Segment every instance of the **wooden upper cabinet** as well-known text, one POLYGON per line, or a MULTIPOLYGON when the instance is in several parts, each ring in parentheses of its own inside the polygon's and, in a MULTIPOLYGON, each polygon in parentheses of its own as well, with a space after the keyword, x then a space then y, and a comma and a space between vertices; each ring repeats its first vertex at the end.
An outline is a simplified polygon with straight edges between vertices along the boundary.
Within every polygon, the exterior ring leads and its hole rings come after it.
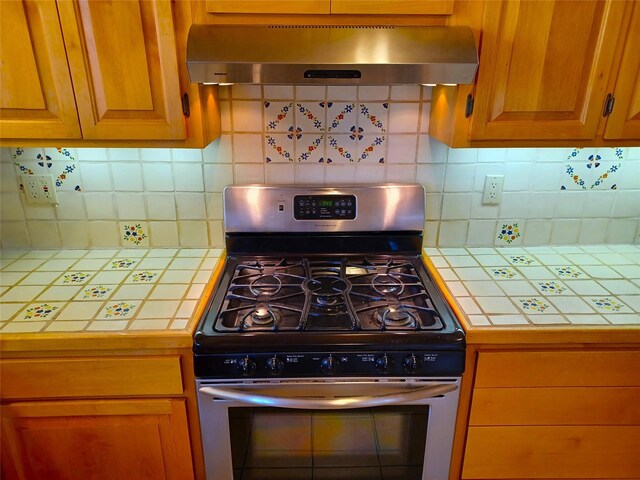
MULTIPOLYGON (((597 128, 602 116, 607 87, 626 4, 616 0, 599 1, 591 0, 557 0, 495 1, 485 2, 479 73, 475 93, 475 104, 469 135, 470 140, 536 140, 591 139, 595 137, 597 128)), ((635 76, 638 71, 636 57, 635 76)))
POLYGON ((0 138, 81 138, 81 133, 66 58, 64 44, 55 3, 47 1, 0 1, 0 60, 2 67, 0 71, 0 138))
POLYGON ((206 11, 209 13, 229 13, 252 14, 330 14, 330 0, 276 0, 272 1, 268 0, 206 0, 206 11))
POLYGON ((640 8, 640 4, 635 2, 630 24, 628 36, 625 43, 625 48, 622 58, 614 93, 615 102, 613 110, 608 118, 604 135, 604 139, 640 139, 640 8))
POLYGON ((450 15, 453 11, 453 0, 277 0, 273 1, 263 0, 206 0, 206 12, 215 14, 224 13, 249 14, 306 14, 310 15, 327 14, 361 14, 384 15, 450 15))
POLYGON ((184 139, 186 135, 185 123, 182 111, 175 38, 170 0, 144 1, 115 1, 61 0, 57 4, 84 139, 122 139, 133 140, 156 139, 184 139))
POLYGON ((331 0, 331 14, 371 14, 394 15, 449 15, 453 13, 453 0, 331 0))

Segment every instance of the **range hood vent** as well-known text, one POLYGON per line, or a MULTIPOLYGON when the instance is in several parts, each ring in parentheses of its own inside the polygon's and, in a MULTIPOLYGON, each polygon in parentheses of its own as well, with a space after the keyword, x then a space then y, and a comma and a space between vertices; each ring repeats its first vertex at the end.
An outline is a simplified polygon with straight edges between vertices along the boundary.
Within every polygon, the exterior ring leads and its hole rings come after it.
POLYGON ((478 57, 473 35, 469 27, 399 27, 283 26, 193 25, 190 30, 187 47, 187 65, 191 81, 196 83, 360 85, 445 84, 472 84, 478 65, 478 57))

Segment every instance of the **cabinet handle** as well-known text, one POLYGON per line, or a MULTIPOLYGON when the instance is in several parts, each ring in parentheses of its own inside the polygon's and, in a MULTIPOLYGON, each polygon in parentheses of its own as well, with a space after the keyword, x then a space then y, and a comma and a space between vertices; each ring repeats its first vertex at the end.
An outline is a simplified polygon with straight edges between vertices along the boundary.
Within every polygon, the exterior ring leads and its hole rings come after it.
POLYGON ((615 97, 610 93, 609 93, 606 98, 603 113, 603 117, 606 117, 612 113, 614 107, 615 101, 615 97))

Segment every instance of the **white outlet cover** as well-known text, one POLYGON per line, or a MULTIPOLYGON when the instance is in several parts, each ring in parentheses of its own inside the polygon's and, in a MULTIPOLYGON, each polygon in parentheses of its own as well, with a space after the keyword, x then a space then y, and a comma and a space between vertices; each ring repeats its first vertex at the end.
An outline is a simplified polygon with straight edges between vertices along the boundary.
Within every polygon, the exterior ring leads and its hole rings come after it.
POLYGON ((22 175, 21 178, 27 202, 31 204, 48 204, 57 205, 58 203, 56 190, 53 175, 22 175))
POLYGON ((496 205, 500 203, 502 196, 503 187, 504 179, 504 175, 486 175, 485 179, 485 183, 483 192, 482 203, 485 204, 491 204, 496 205))

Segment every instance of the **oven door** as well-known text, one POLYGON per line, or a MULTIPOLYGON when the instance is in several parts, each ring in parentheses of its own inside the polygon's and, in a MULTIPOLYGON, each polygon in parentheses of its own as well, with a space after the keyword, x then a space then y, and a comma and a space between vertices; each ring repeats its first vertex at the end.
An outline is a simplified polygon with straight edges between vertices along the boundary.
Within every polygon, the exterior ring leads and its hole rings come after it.
POLYGON ((460 378, 370 379, 297 379, 218 381, 197 380, 197 386, 202 438, 208 480, 295 480, 299 479, 366 480, 443 480, 448 478, 459 393, 460 378))

